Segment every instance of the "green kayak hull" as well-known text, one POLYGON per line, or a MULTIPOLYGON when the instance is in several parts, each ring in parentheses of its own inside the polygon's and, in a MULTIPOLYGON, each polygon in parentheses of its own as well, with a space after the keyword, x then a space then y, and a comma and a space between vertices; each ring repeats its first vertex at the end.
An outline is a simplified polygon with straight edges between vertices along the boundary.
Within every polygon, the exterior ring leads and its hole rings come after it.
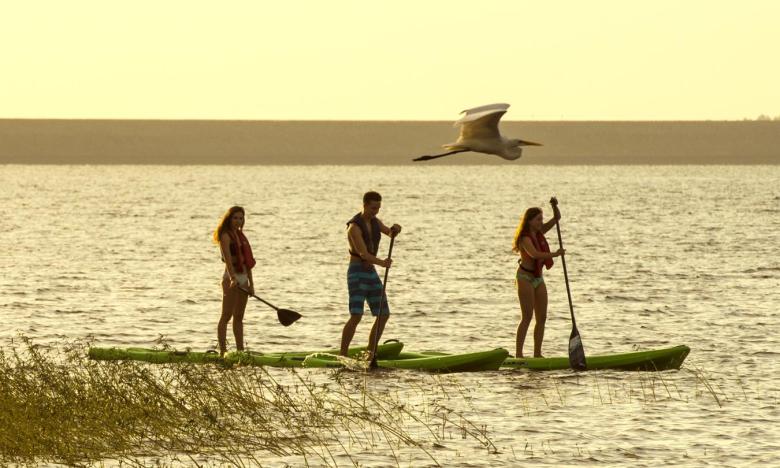
MULTIPOLYGON (((633 371, 660 371, 674 369, 679 369, 690 351, 690 347, 683 345, 668 348, 617 354, 594 356, 586 356, 586 362, 587 370, 600 370, 607 369, 633 371)), ((551 358, 507 358, 502 365, 502 368, 517 368, 543 371, 552 370, 561 370, 570 368, 568 357, 555 357, 551 358)))
MULTIPOLYGON (((280 367, 335 368, 347 367, 350 363, 339 358, 337 350, 274 353, 263 354, 254 352, 229 353, 222 359, 215 353, 155 350, 142 348, 102 348, 94 347, 89 349, 89 357, 96 360, 133 360, 154 363, 175 363, 179 362, 235 364, 280 367)), ((401 353, 404 343, 390 342, 379 346, 377 363, 380 368, 418 370, 441 373, 498 370, 509 354, 505 349, 459 354, 401 353)), ((360 359, 360 355, 366 352, 366 347, 357 347, 349 349, 349 357, 360 359)))
MULTIPOLYGON (((460 354, 450 354, 435 352, 403 352, 403 342, 390 342, 379 346, 377 364, 381 368, 420 370, 443 373, 494 370, 500 369, 561 370, 570 369, 568 357, 538 358, 527 358, 521 359, 509 357, 507 351, 500 348, 488 351, 460 354)), ((253 352, 229 353, 222 359, 216 353, 156 350, 141 348, 102 348, 94 347, 89 349, 89 357, 98 360, 134 360, 155 363, 173 363, 177 362, 234 364, 239 363, 247 365, 281 367, 338 368, 346 366, 337 358, 338 350, 262 353, 253 352)), ((662 349, 586 357, 587 370, 601 370, 606 369, 636 371, 659 371, 680 368, 690 351, 689 347, 683 345, 662 349)), ((354 347, 349 349, 349 356, 354 358, 366 352, 366 347, 354 347)))
MULTIPOLYGON (((303 362, 306 356, 313 354, 330 354, 335 355, 339 353, 336 349, 316 351, 264 353, 251 352, 229 353, 223 358, 213 352, 158 350, 142 348, 109 348, 91 347, 88 353, 89 357, 95 360, 133 360, 159 364, 185 362, 202 364, 207 363, 233 364, 238 363, 248 365, 282 367, 303 367, 303 362)), ((403 343, 395 341, 379 345, 377 352, 378 359, 392 359, 397 357, 403 348, 403 343)), ((349 348, 348 355, 353 358, 367 351, 367 346, 349 348)))
MULTIPOLYGON (((439 373, 470 372, 498 370, 508 355, 508 350, 498 348, 493 350, 460 354, 400 353, 396 359, 377 359, 378 368, 417 370, 439 373)), ((305 359, 304 367, 323 367, 336 368, 342 367, 346 365, 335 357, 312 355, 305 359)))

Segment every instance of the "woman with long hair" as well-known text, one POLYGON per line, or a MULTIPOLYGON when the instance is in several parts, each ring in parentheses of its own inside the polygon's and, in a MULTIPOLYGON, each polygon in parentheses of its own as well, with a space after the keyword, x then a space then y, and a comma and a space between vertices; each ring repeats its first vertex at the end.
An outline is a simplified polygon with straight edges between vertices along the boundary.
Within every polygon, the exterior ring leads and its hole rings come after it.
POLYGON ((543 219, 542 209, 537 207, 528 208, 518 226, 515 233, 513 243, 513 251, 520 254, 516 276, 517 291, 521 309, 521 320, 517 328, 516 343, 516 357, 523 357, 523 347, 526 335, 532 318, 535 317, 534 340, 534 357, 542 357, 542 345, 547 314, 548 296, 542 273, 544 267, 550 269, 553 264, 553 258, 564 254, 564 249, 559 249, 555 252, 550 252, 549 246, 544 236, 560 219, 560 211, 553 205, 554 217, 545 223, 543 219))
POLYGON ((243 332, 243 318, 249 294, 254 294, 254 284, 252 276, 252 269, 256 263, 253 257, 250 244, 243 232, 245 217, 245 210, 239 206, 234 206, 226 211, 213 235, 213 242, 219 245, 225 268, 222 281, 222 310, 217 329, 220 356, 224 356, 227 349, 226 342, 226 331, 228 322, 232 319, 235 344, 238 351, 243 351, 244 347, 243 332))

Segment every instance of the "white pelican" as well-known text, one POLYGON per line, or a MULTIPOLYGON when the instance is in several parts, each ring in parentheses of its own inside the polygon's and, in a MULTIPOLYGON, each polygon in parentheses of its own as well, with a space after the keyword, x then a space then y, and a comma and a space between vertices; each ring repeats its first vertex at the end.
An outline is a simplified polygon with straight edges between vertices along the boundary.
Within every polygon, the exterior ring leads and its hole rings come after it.
POLYGON ((456 142, 443 145, 449 152, 436 155, 427 155, 416 158, 412 161, 422 161, 429 160, 458 153, 470 151, 496 155, 508 160, 516 160, 522 156, 522 146, 543 146, 539 143, 517 139, 508 139, 501 136, 498 127, 498 123, 509 107, 509 104, 500 103, 481 106, 461 111, 465 115, 455 122, 454 126, 460 125, 460 135, 456 142))

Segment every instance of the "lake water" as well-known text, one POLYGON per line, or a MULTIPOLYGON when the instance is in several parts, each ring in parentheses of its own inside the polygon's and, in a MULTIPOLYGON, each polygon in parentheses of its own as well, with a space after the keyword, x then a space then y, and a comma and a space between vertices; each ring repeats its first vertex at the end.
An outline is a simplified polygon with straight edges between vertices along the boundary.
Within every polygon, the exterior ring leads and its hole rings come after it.
MULTIPOLYGON (((378 391, 400 393, 438 386, 458 390, 440 402, 484 428, 497 450, 489 450, 472 439, 453 436, 434 450, 437 461, 447 466, 661 466, 735 466, 780 464, 780 166, 407 166, 401 167, 313 166, 0 166, 0 252, 1 346, 21 333, 42 344, 89 337, 100 346, 153 346, 161 334, 173 347, 203 350, 215 346, 223 266, 210 237, 223 211, 237 203, 247 208, 246 232, 259 262, 254 272, 258 294, 279 306, 299 310, 305 317, 288 329, 278 325, 274 312, 256 301, 249 304, 244 326, 248 348, 270 351, 337 347, 347 314, 345 222, 360 209, 363 191, 374 189, 384 196, 380 219, 404 226, 393 250, 394 263, 387 288, 393 314, 383 338, 401 338, 408 350, 473 351, 503 346, 513 352, 519 308, 514 285, 516 258, 509 248, 518 219, 528 206, 542 206, 549 216, 549 197, 557 195, 575 313, 588 355, 688 344, 692 350, 682 370, 659 373, 504 371, 439 377, 411 372, 383 373, 369 383, 378 391)), ((562 269, 559 262, 545 274, 550 300, 544 355, 564 355, 571 326, 562 269)), ((366 466, 396 465, 396 457, 380 448, 354 454, 366 466)), ((430 458, 412 449, 399 452, 402 466, 430 464, 430 458)), ((310 377, 327 383, 334 371, 305 370, 310 377)), ((366 342, 370 319, 359 327, 354 344, 366 342)), ((268 457, 268 464, 303 461, 268 457)))

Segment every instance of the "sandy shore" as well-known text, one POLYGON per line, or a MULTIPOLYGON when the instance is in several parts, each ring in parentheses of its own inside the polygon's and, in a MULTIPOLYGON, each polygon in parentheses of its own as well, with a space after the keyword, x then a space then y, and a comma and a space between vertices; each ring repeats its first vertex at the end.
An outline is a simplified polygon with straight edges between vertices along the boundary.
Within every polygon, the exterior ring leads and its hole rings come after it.
MULTIPOLYGON (((377 121, 252 121, 82 120, 32 120, 0 119, 0 163, 59 164, 411 164, 412 157, 439 152, 441 144, 457 139, 457 131, 450 122, 377 121)), ((527 164, 780 164, 780 121, 559 122, 537 121, 533 122, 504 122, 501 128, 506 136, 541 142, 546 146, 527 149, 521 162, 527 164)), ((496 157, 466 153, 426 164, 510 164, 496 157)))

